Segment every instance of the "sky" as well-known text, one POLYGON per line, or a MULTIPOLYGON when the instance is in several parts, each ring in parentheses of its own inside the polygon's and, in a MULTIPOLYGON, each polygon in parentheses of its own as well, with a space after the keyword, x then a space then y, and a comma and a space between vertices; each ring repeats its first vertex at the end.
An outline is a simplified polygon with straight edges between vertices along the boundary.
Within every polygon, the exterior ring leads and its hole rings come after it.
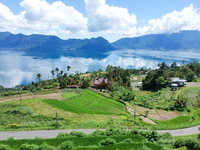
POLYGON ((0 32, 7 31, 16 34, 21 33, 26 35, 35 34, 56 35, 62 39, 79 38, 81 39, 101 36, 105 38, 110 42, 113 42, 124 37, 135 37, 150 34, 173 33, 178 32, 181 30, 200 30, 200 0, 173 0, 169 1, 163 0, 100 0, 63 0, 59 1, 53 0, 0 0, 0 32))

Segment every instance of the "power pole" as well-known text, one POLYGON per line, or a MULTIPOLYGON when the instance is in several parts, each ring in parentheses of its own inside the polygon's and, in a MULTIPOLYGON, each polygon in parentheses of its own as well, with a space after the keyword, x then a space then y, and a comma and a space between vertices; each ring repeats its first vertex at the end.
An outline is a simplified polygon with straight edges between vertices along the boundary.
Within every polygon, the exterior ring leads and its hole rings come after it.
POLYGON ((134 127, 135 125, 135 116, 136 118, 135 108, 134 110, 134 127))
POLYGON ((56 128, 58 128, 58 124, 57 113, 57 109, 56 111, 56 128))

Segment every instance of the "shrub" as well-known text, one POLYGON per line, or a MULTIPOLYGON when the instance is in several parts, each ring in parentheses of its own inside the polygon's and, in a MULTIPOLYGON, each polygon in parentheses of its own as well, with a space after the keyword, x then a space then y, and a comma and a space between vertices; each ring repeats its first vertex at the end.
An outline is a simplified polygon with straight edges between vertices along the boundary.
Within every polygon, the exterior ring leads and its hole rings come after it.
POLYGON ((82 132, 78 131, 72 131, 68 134, 71 136, 82 137, 86 137, 86 134, 82 132))
POLYGON ((161 135, 160 139, 165 140, 165 139, 172 140, 173 140, 173 136, 168 132, 163 133, 159 134, 161 135))
POLYGON ((101 130, 96 130, 90 135, 96 137, 102 136, 105 136, 105 132, 101 130))
POLYGON ((71 149, 73 148, 73 142, 71 141, 68 141, 61 143, 58 148, 58 150, 71 149))
POLYGON ((151 150, 146 146, 144 145, 137 150, 151 150))
POLYGON ((0 144, 0 150, 10 150, 11 149, 8 145, 0 144))
POLYGON ((126 139, 122 142, 127 143, 132 143, 132 139, 130 138, 126 139))
POLYGON ((20 150, 38 150, 39 146, 34 144, 30 144, 24 143, 26 144, 22 144, 20 147, 20 150))
POLYGON ((39 146, 38 150, 54 150, 56 149, 52 146, 51 146, 44 142, 41 146, 39 146))
POLYGON ((141 118, 137 118, 142 121, 144 120, 141 118))
POLYGON ((140 134, 147 139, 149 139, 147 140, 151 142, 158 141, 160 138, 160 136, 157 132, 157 131, 152 130, 154 131, 149 130, 147 131, 141 131, 140 134))
POLYGON ((186 149, 200 149, 200 141, 195 138, 180 138, 176 140, 174 144, 174 147, 177 148, 184 147, 184 146, 188 148, 186 149))
POLYGON ((20 127, 19 124, 9 124, 8 126, 7 124, 5 128, 8 129, 16 129, 20 127))
POLYGON ((107 136, 118 135, 126 135, 127 131, 123 129, 117 128, 116 129, 110 128, 111 129, 107 129, 105 132, 105 133, 107 136))
POLYGON ((57 137, 66 137, 70 135, 66 132, 67 133, 65 133, 62 132, 58 134, 57 137))
POLYGON ((137 129, 132 129, 131 132, 131 134, 139 134, 139 130, 137 129))
POLYGON ((177 149, 175 150, 187 150, 187 147, 181 147, 177 149))
MULTIPOLYGON (((162 147, 162 149, 160 150, 172 150, 172 148, 168 147, 162 147)), ((187 149, 186 148, 186 150, 187 150, 187 149)))
POLYGON ((8 137, 7 140, 14 140, 14 136, 10 136, 12 137, 8 137))
POLYGON ((116 143, 115 139, 109 138, 107 138, 102 140, 98 143, 102 146, 107 146, 112 145, 116 143))

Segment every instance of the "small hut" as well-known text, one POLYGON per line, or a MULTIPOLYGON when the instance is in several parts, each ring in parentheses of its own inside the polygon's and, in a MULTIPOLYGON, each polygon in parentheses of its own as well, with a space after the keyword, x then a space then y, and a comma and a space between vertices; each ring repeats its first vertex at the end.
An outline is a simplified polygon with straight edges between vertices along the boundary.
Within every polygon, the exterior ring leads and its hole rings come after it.
POLYGON ((97 88, 102 89, 106 89, 108 84, 108 79, 106 78, 103 79, 99 77, 97 80, 94 76, 94 81, 93 81, 94 83, 94 87, 97 88))

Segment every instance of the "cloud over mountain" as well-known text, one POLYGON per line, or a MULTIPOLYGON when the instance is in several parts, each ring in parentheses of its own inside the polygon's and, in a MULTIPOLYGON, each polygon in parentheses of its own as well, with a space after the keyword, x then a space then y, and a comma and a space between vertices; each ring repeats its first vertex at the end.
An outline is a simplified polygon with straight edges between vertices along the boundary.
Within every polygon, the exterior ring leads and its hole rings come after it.
POLYGON ((48 0, 23 0, 20 4, 22 11, 17 14, 15 14, 5 5, 0 2, 0 31, 7 31, 12 32, 26 31, 31 34, 36 33, 51 35, 58 35, 59 37, 62 35, 68 35, 72 34, 77 35, 82 35, 105 34, 117 34, 125 36, 129 36, 134 37, 149 34, 171 33, 178 32, 181 30, 200 30, 200 14, 199 10, 194 8, 193 4, 187 7, 184 7, 181 12, 175 10, 164 15, 159 18, 155 18, 151 19, 144 25, 140 25, 137 21, 136 16, 140 14, 133 13, 131 14, 127 8, 125 8, 109 5, 106 2, 106 0, 84 0, 86 15, 83 11, 79 12, 72 6, 67 6, 68 2, 66 1, 56 1, 50 4, 48 0))
POLYGON ((50 28, 51 26, 51 29, 57 29, 61 27, 59 26, 64 26, 65 30, 69 32, 70 33, 77 33, 87 28, 87 18, 83 17, 82 13, 80 13, 71 6, 67 6, 63 3, 61 1, 57 1, 51 4, 50 5, 47 1, 41 0, 23 0, 20 4, 20 6, 24 8, 24 12, 23 10, 19 15, 15 15, 11 12, 9 8, 4 5, 0 3, 0 26, 1 30, 12 31, 14 31, 18 29, 16 28, 30 29, 45 30, 50 28))
POLYGON ((93 22, 88 25, 88 28, 89 32, 96 32, 101 31, 105 33, 122 33, 122 35, 124 31, 132 29, 137 22, 136 17, 137 16, 133 14, 129 14, 128 9, 119 7, 110 6, 106 4, 105 0, 85 0, 85 6, 88 16, 93 19, 93 22))
POLYGON ((135 36, 150 34, 171 33, 176 32, 177 32, 181 30, 200 30, 200 14, 196 8, 195 10, 192 3, 189 7, 185 7, 181 12, 179 12, 175 10, 174 11, 163 16, 162 16, 161 20, 160 18, 156 19, 152 19, 148 21, 148 26, 145 26, 141 28, 139 27, 136 32, 131 33, 135 36))

